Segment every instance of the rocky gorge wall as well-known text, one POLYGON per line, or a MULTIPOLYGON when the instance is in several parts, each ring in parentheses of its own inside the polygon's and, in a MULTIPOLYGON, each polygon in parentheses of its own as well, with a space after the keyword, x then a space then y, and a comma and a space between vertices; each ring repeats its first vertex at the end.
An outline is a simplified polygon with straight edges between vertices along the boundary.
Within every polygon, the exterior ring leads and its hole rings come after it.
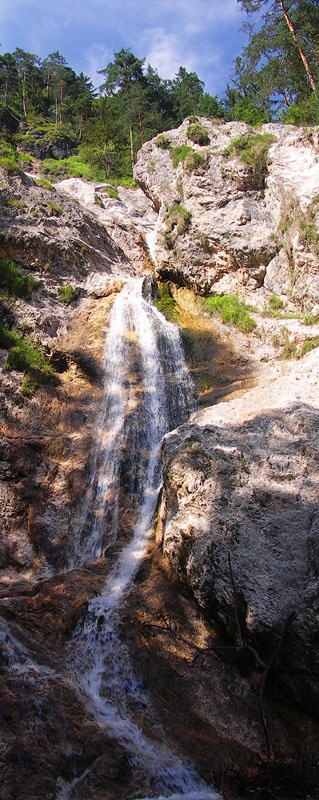
POLYGON ((209 391, 199 386, 200 406, 189 422, 163 439, 163 486, 154 536, 122 611, 123 635, 137 669, 151 693, 153 712, 169 743, 194 760, 205 781, 222 786, 226 796, 269 787, 281 797, 285 790, 313 795, 318 784, 318 412, 318 349, 300 359, 282 360, 287 337, 298 356, 305 340, 317 341, 319 296, 317 240, 318 232, 319 157, 318 130, 266 125, 259 131, 241 123, 217 124, 201 119, 209 137, 202 146, 187 136, 189 121, 165 135, 164 146, 155 140, 142 146, 136 166, 136 178, 144 190, 119 190, 119 199, 109 198, 101 186, 70 178, 50 190, 37 184, 37 176, 1 176, 0 259, 11 259, 36 279, 30 298, 1 297, 1 326, 31 337, 56 371, 54 380, 41 384, 32 397, 23 393, 23 372, 4 369, 9 350, 1 347, 1 463, 0 500, 3 511, 0 549, 1 687, 0 711, 2 715, 1 800, 56 799, 58 785, 88 771, 71 792, 72 799, 136 798, 143 790, 143 776, 135 772, 125 749, 102 731, 82 706, 65 677, 68 639, 90 598, 99 592, 116 554, 116 547, 92 565, 73 564, 74 543, 81 532, 102 390, 104 342, 113 295, 129 277, 152 272, 151 250, 159 279, 167 279, 189 337, 194 379, 203 365, 211 370, 209 391), (206 291, 235 292, 254 305, 255 330, 246 335, 206 314, 200 299, 206 291), (266 152, 243 160, 246 139, 268 135, 266 152), (280 295, 286 317, 263 315, 273 294, 280 295), (72 285, 75 294, 69 306, 62 300, 61 287, 72 285), (175 165, 176 149, 187 146, 186 157, 175 165))

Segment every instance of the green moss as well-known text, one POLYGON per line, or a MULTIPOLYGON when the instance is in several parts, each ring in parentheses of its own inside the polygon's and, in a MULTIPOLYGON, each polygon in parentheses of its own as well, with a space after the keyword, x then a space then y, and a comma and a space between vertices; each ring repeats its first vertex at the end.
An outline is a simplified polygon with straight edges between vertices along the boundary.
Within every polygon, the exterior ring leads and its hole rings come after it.
POLYGON ((15 265, 14 262, 9 259, 5 259, 0 262, 0 289, 12 296, 17 297, 22 297, 29 299, 31 296, 34 285, 34 278, 30 275, 15 265))
POLYGON ((76 289, 71 285, 66 285, 59 287, 59 294, 62 301, 63 302, 67 305, 71 304, 74 301, 78 298, 78 293, 76 289))
POLYGON ((281 298, 274 294, 269 298, 268 303, 268 305, 271 310, 278 310, 283 308, 283 302, 281 298))
POLYGON ((193 141, 193 142, 198 144, 202 146, 210 144, 210 139, 207 130, 199 121, 189 124, 186 133, 187 137, 193 141))
POLYGON ((254 310, 252 306, 249 306, 239 300, 238 295, 215 295, 207 298, 206 306, 209 313, 214 313, 216 310, 220 315, 224 323, 236 326, 239 329, 244 332, 251 332, 256 326, 256 324, 249 312, 254 310))
POLYGON ((173 166, 175 168, 177 167, 179 163, 184 162, 189 154, 192 150, 191 146, 185 145, 181 145, 175 147, 171 149, 171 153, 173 166))
POLYGON ((172 297, 169 284, 167 283, 157 283, 158 291, 158 296, 156 300, 155 299, 155 304, 159 311, 170 321, 175 323, 178 322, 179 317, 179 313, 177 307, 176 300, 172 297))

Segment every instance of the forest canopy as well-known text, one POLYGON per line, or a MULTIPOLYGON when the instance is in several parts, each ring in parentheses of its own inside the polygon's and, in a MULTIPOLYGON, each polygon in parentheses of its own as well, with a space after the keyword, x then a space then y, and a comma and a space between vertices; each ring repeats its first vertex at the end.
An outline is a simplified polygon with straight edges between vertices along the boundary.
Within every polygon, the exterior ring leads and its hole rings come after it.
POLYGON ((43 59, 20 48, 0 56, 0 163, 14 161, 19 153, 26 153, 45 162, 48 173, 55 174, 68 170, 73 174, 99 179, 123 180, 131 177, 137 152, 143 143, 163 131, 177 126, 186 118, 201 116, 230 120, 242 120, 254 125, 275 120, 297 124, 319 124, 319 0, 237 0, 243 12, 243 26, 247 35, 247 44, 235 62, 233 75, 222 98, 207 93, 203 82, 195 72, 189 72, 182 65, 172 80, 163 80, 155 69, 126 48, 114 53, 113 60, 100 70, 102 84, 97 91, 88 76, 82 73, 77 75, 58 50, 43 59))

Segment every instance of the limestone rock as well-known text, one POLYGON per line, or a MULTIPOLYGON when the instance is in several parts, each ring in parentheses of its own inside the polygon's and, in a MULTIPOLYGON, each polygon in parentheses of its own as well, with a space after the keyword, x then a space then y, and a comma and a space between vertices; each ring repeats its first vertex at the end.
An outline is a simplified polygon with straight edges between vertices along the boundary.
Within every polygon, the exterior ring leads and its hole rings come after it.
POLYGON ((234 122, 217 124, 203 118, 201 122, 207 131, 210 145, 203 147, 187 139, 188 121, 165 135, 170 146, 161 147, 161 137, 156 138, 141 147, 135 169, 135 177, 151 198, 159 213, 154 250, 159 275, 202 292, 223 292, 258 288, 264 285, 270 291, 288 295, 303 307, 310 309, 318 299, 318 218, 316 200, 319 189, 318 132, 273 124, 264 125, 258 130, 244 123, 234 122), (237 140, 243 142, 269 136, 267 162, 245 163, 233 145, 237 140), (178 230, 170 216, 176 207, 188 213, 188 224, 178 230), (183 146, 192 148, 191 152, 173 168, 174 152, 183 146), (312 243, 307 225, 309 221, 314 225, 312 243))
POLYGON ((187 585, 202 608, 215 619, 219 620, 233 641, 239 638, 235 614, 239 617, 243 638, 258 649, 266 662, 278 642, 291 615, 285 643, 277 667, 287 689, 313 713, 319 714, 319 658, 313 645, 317 635, 318 546, 316 541, 318 482, 319 367, 317 353, 313 352, 293 368, 290 374, 273 382, 268 389, 254 388, 241 398, 195 413, 189 423, 166 437, 163 446, 164 470, 164 488, 158 537, 176 575, 187 585))

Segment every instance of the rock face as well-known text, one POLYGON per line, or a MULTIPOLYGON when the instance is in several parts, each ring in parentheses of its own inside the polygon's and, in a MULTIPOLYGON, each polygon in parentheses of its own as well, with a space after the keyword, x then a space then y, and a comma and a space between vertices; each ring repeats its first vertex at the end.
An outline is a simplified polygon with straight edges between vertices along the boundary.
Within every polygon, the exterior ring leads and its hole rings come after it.
POLYGON ((205 128, 209 144, 199 145, 190 138, 188 121, 166 135, 163 147, 163 137, 157 137, 141 147, 134 176, 160 210, 155 248, 158 274, 202 292, 225 292, 263 287, 272 292, 289 295, 298 305, 311 310, 319 301, 317 237, 311 235, 309 227, 318 216, 319 159, 318 130, 296 129, 291 126, 264 125, 256 130, 244 123, 215 124, 202 118, 199 123, 205 128), (249 142, 256 148, 251 155, 244 150, 249 142))
POLYGON ((255 649, 267 664, 285 632, 285 639, 274 668, 293 700, 317 715, 319 711, 317 634, 318 592, 318 430, 319 402, 318 383, 319 373, 318 354, 314 351, 292 370, 290 375, 273 382, 267 389, 255 388, 241 398, 195 413, 189 423, 165 438, 163 446, 164 482, 160 525, 158 531, 163 550, 179 580, 190 587, 195 598, 208 615, 220 623, 233 643, 244 642, 255 649))
POLYGON ((28 298, 0 297, 0 328, 29 337, 54 370, 54 380, 41 381, 35 394, 25 392, 23 372, 5 369, 9 348, 0 348, 0 501, 2 509, 0 547, 0 628, 1 800, 55 800, 64 796, 64 781, 71 800, 131 800, 160 791, 150 786, 129 752, 96 722, 69 681, 70 638, 90 599, 99 593, 126 537, 127 517, 120 520, 121 537, 97 563, 81 565, 74 555, 84 527, 103 381, 103 350, 113 296, 130 276, 149 275, 144 292, 153 297, 152 257, 157 259, 157 274, 171 280, 194 376, 201 367, 202 352, 207 350, 204 371, 213 375, 214 386, 201 390, 201 406, 188 423, 169 434, 163 441, 163 483, 155 534, 120 613, 120 645, 128 650, 147 701, 134 710, 146 736, 150 727, 178 753, 195 762, 203 779, 233 795, 262 787, 290 787, 291 794, 311 795, 318 784, 319 709, 318 614, 319 530, 318 503, 318 348, 299 360, 280 360, 293 336, 298 357, 309 334, 311 348, 318 345, 319 327, 296 318, 278 319, 262 314, 271 293, 280 294, 289 309, 306 311, 318 318, 317 196, 319 192, 318 131, 265 125, 260 132, 242 123, 219 125, 203 119, 210 142, 201 146, 188 137, 188 123, 143 147, 136 166, 136 176, 144 190, 119 190, 70 178, 51 188, 38 185, 36 176, 1 176, 0 260, 11 259, 35 280, 28 298), (256 329, 248 337, 207 316, 199 296, 194 302, 192 288, 200 295, 207 291, 238 291, 256 304, 256 329), (268 145, 260 161, 243 160, 240 149, 261 133, 268 145), (187 145, 186 158, 173 167, 176 149, 187 145), (196 307, 191 336, 185 320, 191 308, 196 307), (63 302, 63 288, 72 287, 70 304, 63 302))

